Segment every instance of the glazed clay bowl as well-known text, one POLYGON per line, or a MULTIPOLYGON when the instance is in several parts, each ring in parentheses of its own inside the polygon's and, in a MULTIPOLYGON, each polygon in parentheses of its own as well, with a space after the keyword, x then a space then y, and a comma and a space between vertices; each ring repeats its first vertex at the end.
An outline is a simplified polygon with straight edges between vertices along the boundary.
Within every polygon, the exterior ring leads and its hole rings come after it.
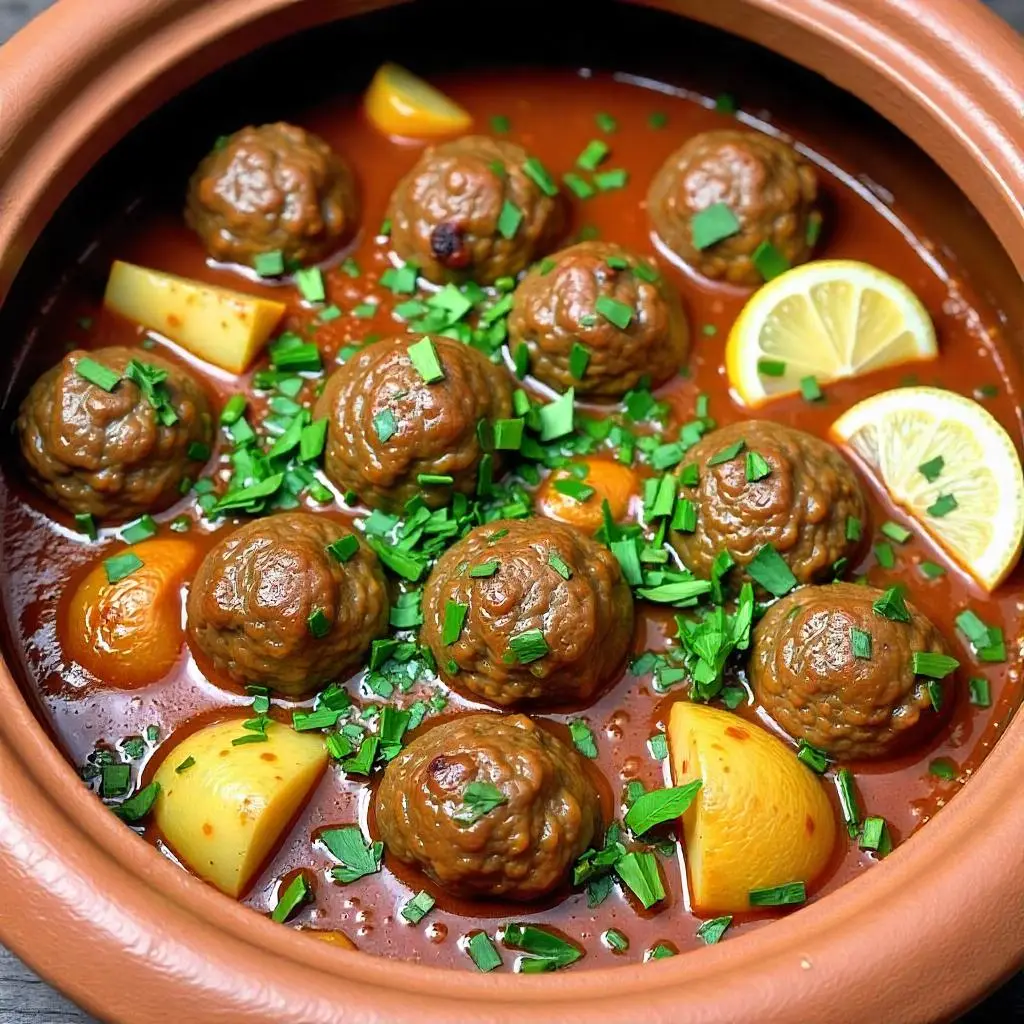
MULTIPOLYGON (((0 667, 0 882, 4 895, 0 940, 89 1011, 113 1021, 417 1022, 482 1021, 692 1022, 933 1021, 954 1017, 1019 966, 1024 943, 1024 787, 1024 719, 1015 719, 962 793, 880 865, 832 895, 764 929, 676 958, 632 967, 537 977, 447 972, 314 944, 232 902, 177 869, 117 821, 82 785, 39 723, 11 669, 0 667)), ((653 5, 755 42, 824 77, 866 103, 858 128, 827 104, 842 94, 822 82, 815 114, 819 137, 840 134, 881 181, 899 184, 965 265, 983 269, 985 290, 1003 312, 1024 356, 1021 274, 1024 270, 1024 141, 1018 88, 1024 55, 1014 34, 970 0, 660 0, 653 5), (881 120, 885 118, 934 159, 946 176, 881 120)), ((0 288, 4 318, 17 317, 20 268, 69 192, 102 155, 146 117, 203 76, 273 40, 326 21, 393 5, 385 0, 104 0, 62 0, 0 51, 0 288)), ((9 350, 10 384, 32 352, 29 344, 9 350)))

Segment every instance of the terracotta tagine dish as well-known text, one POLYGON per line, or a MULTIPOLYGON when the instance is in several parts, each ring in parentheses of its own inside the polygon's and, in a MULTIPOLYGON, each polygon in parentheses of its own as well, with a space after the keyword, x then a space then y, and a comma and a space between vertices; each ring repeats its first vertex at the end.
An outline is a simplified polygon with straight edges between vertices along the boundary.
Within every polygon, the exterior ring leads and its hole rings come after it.
POLYGON ((0 940, 82 1006, 108 1021, 848 1021, 953 1019, 1019 967, 1024 940, 1024 724, 1013 716, 1022 699, 1024 246, 1018 39, 978 5, 957 0, 747 0, 523 4, 482 25, 471 4, 151 0, 63 0, 0 51, 0 323, 10 359, 3 399, 0 726, 0 940))

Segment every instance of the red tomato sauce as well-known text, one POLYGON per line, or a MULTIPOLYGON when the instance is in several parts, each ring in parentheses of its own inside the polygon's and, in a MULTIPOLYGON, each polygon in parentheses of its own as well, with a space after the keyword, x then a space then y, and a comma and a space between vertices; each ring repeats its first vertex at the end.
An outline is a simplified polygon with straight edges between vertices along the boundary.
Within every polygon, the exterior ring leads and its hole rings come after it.
MULTIPOLYGON (((383 870, 345 886, 330 880, 331 857, 311 840, 322 829, 359 822, 373 835, 371 786, 332 767, 243 901, 259 913, 273 908, 282 883, 300 868, 308 869, 316 896, 292 921, 299 926, 343 930, 364 950, 383 955, 472 968, 457 940, 473 930, 516 919, 552 926, 582 945, 587 955, 575 969, 637 960, 659 942, 679 953, 697 945, 699 918, 690 912, 682 856, 661 862, 668 896, 648 912, 615 888, 600 906, 590 909, 582 892, 563 889, 540 906, 454 900, 416 871, 385 858, 383 870), (403 920, 398 909, 420 888, 431 892, 438 904, 417 926, 403 920), (599 939, 611 927, 628 937, 629 951, 616 954, 599 939)), ((158 728, 159 738, 137 765, 147 781, 163 751, 198 725, 250 706, 251 697, 195 658, 182 636, 181 658, 164 680, 135 690, 114 690, 65 657, 62 632, 69 596, 89 568, 123 546, 111 529, 89 544, 58 511, 25 484, 15 457, 7 455, 2 468, 8 492, 3 597, 27 677, 37 689, 42 713, 70 762, 81 766, 95 747, 158 728)), ((387 243, 376 235, 392 188, 420 155, 419 144, 393 142, 372 129, 355 98, 343 98, 292 113, 293 120, 318 133, 351 162, 361 183, 362 230, 350 253, 362 272, 353 278, 338 263, 325 274, 329 299, 346 313, 322 325, 293 290, 239 278, 236 269, 212 266, 178 210, 142 203, 109 229, 38 323, 39 343, 57 352, 68 346, 138 345, 140 329, 104 311, 95 287, 113 258, 289 300, 289 326, 316 340, 328 369, 338 348, 403 328, 390 315, 397 298, 375 280, 389 264, 387 243), (348 311, 367 300, 379 302, 374 316, 363 320, 348 311)), ((941 629, 961 665, 950 723, 930 744, 899 760, 852 765, 863 810, 885 818, 897 845, 928 821, 976 770, 1021 699, 1017 644, 1024 605, 1024 576, 1019 570, 989 597, 918 529, 911 540, 896 547, 896 568, 883 569, 872 554, 850 569, 880 587, 903 583, 917 606, 941 629), (1005 631, 1010 661, 978 665, 953 620, 966 607, 1005 631), (991 707, 969 704, 966 679, 982 675, 991 683, 991 707), (928 772, 937 757, 953 762, 957 778, 948 781, 928 772), (923 559, 945 567, 946 575, 928 581, 918 567, 923 559)), ((823 436, 837 415, 867 396, 913 379, 980 399, 1021 447, 1021 380, 1016 360, 991 313, 946 268, 922 226, 860 184, 854 167, 836 168, 822 140, 791 132, 818 169, 827 217, 816 257, 867 260, 901 279, 920 297, 936 323, 941 354, 935 362, 903 367, 828 386, 823 402, 809 403, 798 396, 775 401, 757 414, 823 436)), ((557 72, 452 75, 436 82, 474 115, 477 130, 486 132, 491 115, 507 115, 512 126, 508 137, 540 157, 557 178, 570 169, 588 140, 599 136, 594 114, 604 110, 618 121, 608 165, 629 170, 627 187, 573 203, 571 238, 586 230, 655 258, 644 202, 648 183, 665 158, 693 133, 735 124, 709 98, 655 91, 611 76, 557 72), (655 111, 668 115, 663 129, 648 124, 655 111)), ((657 694, 650 678, 629 674, 583 713, 544 716, 564 735, 568 717, 584 717, 598 739, 595 762, 608 817, 617 816, 627 782, 665 785, 665 764, 651 758, 646 740, 666 725, 670 704, 687 697, 681 687, 657 694)), ((659 267, 683 297, 694 341, 687 371, 657 392, 671 407, 674 424, 693 418, 697 395, 708 395, 710 415, 721 425, 751 415, 730 394, 722 360, 725 340, 746 293, 695 279, 659 258, 659 267)), ((877 863, 843 833, 828 875, 811 893, 818 899, 877 863)), ((187 361, 221 403, 234 391, 248 392, 255 421, 266 403, 247 382, 209 369, 172 348, 168 355, 187 361)), ((669 612, 647 607, 640 613, 633 653, 664 649, 673 624, 669 612)), ((914 527, 876 484, 866 480, 874 532, 888 519, 914 527)), ((205 549, 239 521, 222 519, 213 530, 198 517, 188 536, 205 549)), ((738 915, 727 936, 767 924, 779 911, 738 915)), ((156 517, 163 537, 176 515, 195 515, 191 497, 156 517)), ((435 692, 433 684, 394 696, 400 706, 435 692)), ((477 707, 450 693, 446 716, 477 707)), ((272 714, 287 721, 295 705, 274 699, 272 714)), ((155 826, 141 832, 170 857, 155 826)), ((737 712, 757 720, 756 707, 737 712)))

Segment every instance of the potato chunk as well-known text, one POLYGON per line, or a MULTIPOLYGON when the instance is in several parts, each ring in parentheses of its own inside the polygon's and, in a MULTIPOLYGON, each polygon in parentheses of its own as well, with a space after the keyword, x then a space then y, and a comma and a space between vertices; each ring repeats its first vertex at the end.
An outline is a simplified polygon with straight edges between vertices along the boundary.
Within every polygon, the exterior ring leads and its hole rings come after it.
POLYGON ((811 883, 826 868, 836 841, 835 815, 819 778, 796 757, 796 752, 776 737, 729 712, 681 700, 671 708, 668 731, 673 777, 677 786, 701 777, 702 787, 682 820, 692 901, 700 911, 729 912, 748 910, 750 892, 795 882, 811 883))
POLYGON ((155 821, 170 847, 197 875, 236 899, 244 892, 318 782, 328 761, 320 735, 298 733, 283 724, 269 723, 266 742, 232 742, 257 735, 242 728, 242 719, 235 718, 207 726, 189 735, 170 751, 154 775, 161 788, 155 806, 155 821))
POLYGON ((286 310, 283 303, 210 285, 197 281, 115 260, 112 267, 104 299, 105 305, 123 316, 176 342, 201 359, 234 373, 242 373, 258 355, 286 310))
POLYGON ((192 541, 181 539, 147 539, 118 555, 134 554, 141 564, 131 572, 111 582, 107 570, 107 560, 101 561, 87 574, 75 591, 68 606, 67 621, 68 653, 101 681, 112 686, 131 688, 155 682, 165 676, 178 659, 184 644, 181 586, 199 561, 200 553, 192 541))

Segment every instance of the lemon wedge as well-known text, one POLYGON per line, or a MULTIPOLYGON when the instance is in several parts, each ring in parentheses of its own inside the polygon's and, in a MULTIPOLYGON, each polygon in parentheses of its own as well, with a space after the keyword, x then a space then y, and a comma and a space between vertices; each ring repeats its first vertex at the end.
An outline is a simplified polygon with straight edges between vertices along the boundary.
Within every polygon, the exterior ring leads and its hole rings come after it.
POLYGON ((879 478, 895 502, 902 506, 941 547, 988 592, 992 590, 1007 576, 1019 558, 1024 537, 1024 478, 1019 455, 1008 433, 987 410, 973 400, 937 387, 906 387, 880 393, 857 404, 831 425, 832 438, 852 449, 879 478))
POLYGON ((848 260, 813 261, 785 272, 756 291, 745 306, 730 332, 724 357, 731 387, 745 405, 756 407, 773 398, 801 391, 801 381, 812 377, 818 384, 858 375, 892 365, 936 358, 937 346, 932 320, 915 294, 898 279, 866 263, 848 260))
POLYGON ((365 109, 370 120, 383 134, 408 138, 430 138, 461 133, 469 129, 472 123, 471 115, 447 96, 401 66, 386 62, 376 72, 365 97, 365 109))

